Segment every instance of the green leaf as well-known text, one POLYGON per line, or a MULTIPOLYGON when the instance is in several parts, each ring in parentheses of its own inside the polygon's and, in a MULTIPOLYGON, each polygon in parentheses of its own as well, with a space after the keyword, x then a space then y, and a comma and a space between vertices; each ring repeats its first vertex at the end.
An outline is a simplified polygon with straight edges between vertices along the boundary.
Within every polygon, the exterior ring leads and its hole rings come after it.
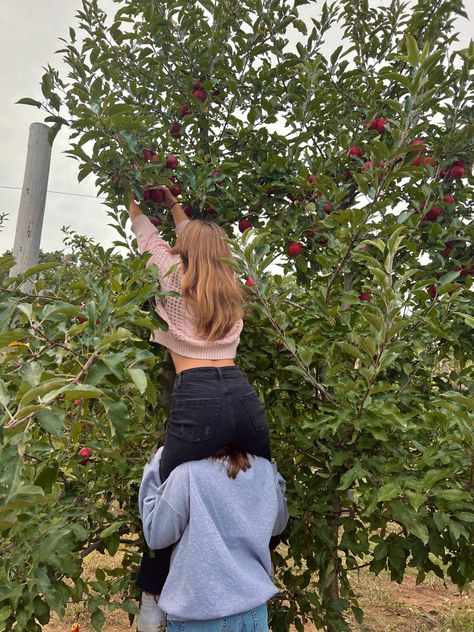
POLYGON ((14 103, 17 104, 22 104, 27 105, 34 106, 41 109, 42 103, 38 101, 31 98, 26 97, 21 99, 14 103))
POLYGON ((142 396, 146 390, 147 386, 147 378, 146 374, 142 369, 136 368, 128 368, 128 373, 138 390, 142 396))
POLYGON ((109 420, 119 441, 123 440, 129 428, 130 420, 128 409, 122 401, 116 401, 112 403, 104 402, 107 417, 109 420))
POLYGON ((20 329, 15 329, 8 332, 0 334, 0 348, 6 347, 12 343, 17 342, 29 337, 31 335, 27 331, 20 329))
POLYGON ((413 66, 418 65, 419 61, 419 51, 417 43, 413 36, 407 33, 405 36, 405 40, 407 52, 407 56, 409 63, 413 66))
POLYGON ((86 384, 78 384, 76 385, 71 385, 67 386, 64 390, 64 396, 65 400, 84 399, 89 399, 105 397, 102 390, 94 386, 86 384))
POLYGON ((63 424, 64 420, 63 416, 58 413, 51 410, 43 410, 37 413, 36 417, 41 426, 49 433, 55 436, 59 437, 63 436, 63 424))

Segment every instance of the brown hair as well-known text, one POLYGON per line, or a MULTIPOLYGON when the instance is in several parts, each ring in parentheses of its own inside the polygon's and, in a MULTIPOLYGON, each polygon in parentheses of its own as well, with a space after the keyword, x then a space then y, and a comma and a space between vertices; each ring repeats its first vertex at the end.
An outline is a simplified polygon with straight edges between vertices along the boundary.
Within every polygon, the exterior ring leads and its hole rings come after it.
POLYGON ((235 446, 229 445, 216 452, 212 457, 214 460, 228 458, 227 469, 228 478, 235 479, 240 470, 244 472, 252 467, 247 454, 235 446))
POLYGON ((197 334, 209 341, 222 339, 243 315, 242 307, 243 293, 238 283, 233 266, 223 261, 222 258, 233 259, 232 253, 228 244, 225 240, 226 232, 214 222, 199 220, 194 220, 188 223, 177 238, 175 247, 170 252, 180 255, 183 263, 183 272, 181 286, 182 296, 193 309, 197 334))

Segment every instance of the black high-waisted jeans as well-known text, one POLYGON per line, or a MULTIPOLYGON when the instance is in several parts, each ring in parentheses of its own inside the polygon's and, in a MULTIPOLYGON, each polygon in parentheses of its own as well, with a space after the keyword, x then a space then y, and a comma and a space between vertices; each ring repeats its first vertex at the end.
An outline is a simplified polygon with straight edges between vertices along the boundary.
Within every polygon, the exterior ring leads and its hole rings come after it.
MULTIPOLYGON (((160 478, 163 483, 174 468, 185 462, 209 457, 225 446, 231 444, 239 447, 242 451, 266 458, 270 461, 269 428, 264 407, 241 369, 235 366, 201 367, 184 370, 176 376, 172 396, 172 404, 167 426, 163 452, 160 464, 160 478)), ((137 582, 141 590, 154 594, 160 594, 168 574, 171 554, 173 546, 156 551, 150 551, 143 555, 137 582)))

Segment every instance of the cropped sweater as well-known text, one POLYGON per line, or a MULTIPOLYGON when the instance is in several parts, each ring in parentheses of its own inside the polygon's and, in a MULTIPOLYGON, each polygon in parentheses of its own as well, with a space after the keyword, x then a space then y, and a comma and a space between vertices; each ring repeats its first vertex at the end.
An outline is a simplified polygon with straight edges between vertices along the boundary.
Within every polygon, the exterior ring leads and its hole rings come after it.
MULTIPOLYGON (((210 342, 198 336, 194 323, 192 311, 182 297, 168 297, 163 300, 156 296, 156 312, 168 323, 168 330, 157 329, 150 338, 154 341, 161 344, 173 352, 189 358, 214 360, 235 358, 243 323, 241 319, 236 322, 224 338, 210 342)), ((156 264, 158 268, 158 278, 160 286, 162 292, 172 292, 181 293, 182 263, 180 255, 171 254, 171 247, 160 235, 155 227, 145 215, 141 214, 132 221, 132 231, 136 235, 139 253, 149 252, 151 254, 146 265, 156 264)), ((183 230, 190 220, 184 220, 177 225, 175 231, 177 235, 183 230)))

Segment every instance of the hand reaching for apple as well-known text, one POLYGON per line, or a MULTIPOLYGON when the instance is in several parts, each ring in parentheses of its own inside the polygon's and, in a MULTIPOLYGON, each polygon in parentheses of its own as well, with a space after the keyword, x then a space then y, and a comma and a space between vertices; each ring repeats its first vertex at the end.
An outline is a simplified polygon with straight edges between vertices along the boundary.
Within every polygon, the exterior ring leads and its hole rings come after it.
POLYGON ((165 202, 167 205, 169 207, 177 201, 176 197, 172 194, 169 188, 165 185, 158 185, 155 189, 162 191, 165 197, 165 202))

